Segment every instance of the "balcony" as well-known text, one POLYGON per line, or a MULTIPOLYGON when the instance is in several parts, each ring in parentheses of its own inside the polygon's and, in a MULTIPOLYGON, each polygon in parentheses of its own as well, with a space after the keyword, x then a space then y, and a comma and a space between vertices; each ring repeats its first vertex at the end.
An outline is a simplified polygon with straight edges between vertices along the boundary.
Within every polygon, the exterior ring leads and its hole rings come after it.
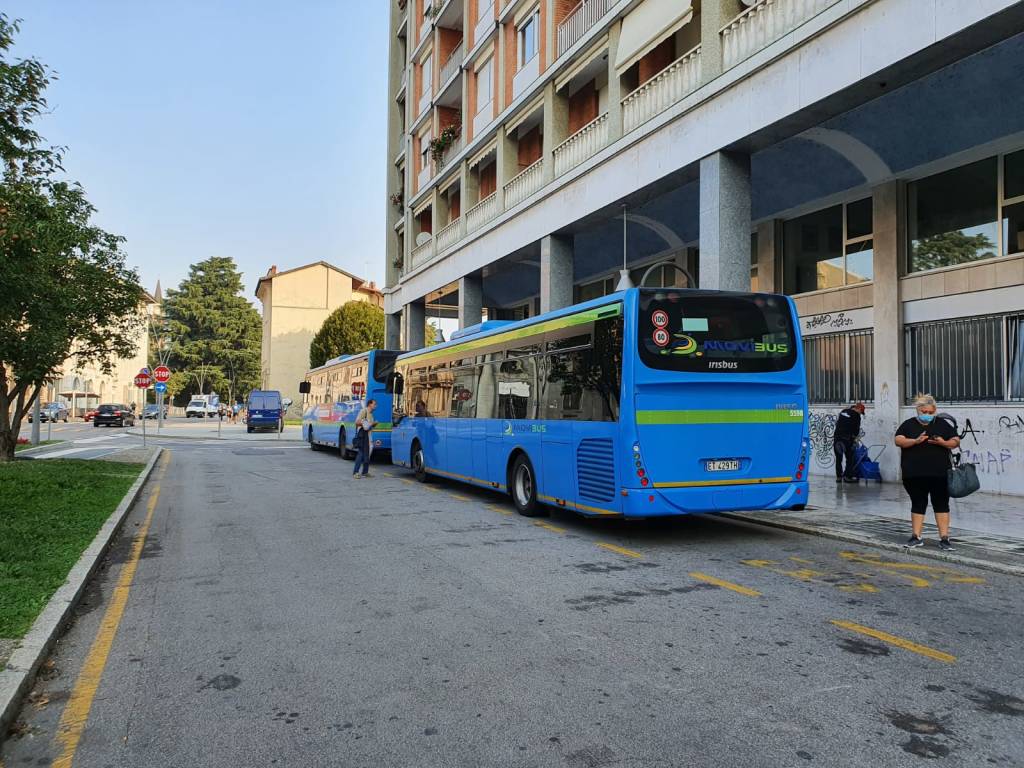
POLYGON ((464 46, 460 43, 452 52, 441 68, 440 73, 439 84, 442 89, 456 73, 458 73, 464 58, 464 46))
POLYGON ((442 153, 440 163, 438 167, 439 170, 448 166, 451 161, 463 150, 464 143, 461 135, 451 143, 442 153))
POLYGON ((423 82, 423 91, 420 96, 418 103, 417 120, 424 114, 424 112, 430 108, 432 101, 432 84, 429 82, 423 82))
POLYGON ((478 229, 488 222, 495 218, 497 214, 497 193, 493 193, 465 212, 466 230, 466 235, 478 229))
POLYGON ((457 218, 439 231, 436 237, 437 249, 439 254, 459 241, 464 235, 463 228, 464 218, 457 218))
POLYGON ((588 159, 602 149, 608 143, 608 114, 604 113, 580 129, 554 149, 553 153, 555 178, 559 176, 588 159))
POLYGON ((431 162, 425 162, 424 166, 419 172, 417 176, 417 193, 427 188, 433 175, 432 172, 433 170, 431 162))
POLYGON ((473 37, 472 41, 474 46, 478 45, 482 39, 491 34, 495 28, 494 7, 492 3, 485 9, 481 9, 479 17, 474 29, 473 37))
POLYGON ((697 46, 671 64, 622 100, 624 132, 628 132, 675 104, 698 87, 701 80, 701 47, 697 46))
POLYGON ((723 62, 723 69, 729 69, 794 30, 806 21, 835 4, 839 0, 761 0, 757 4, 747 9, 720 30, 723 62))
POLYGON ((494 105, 493 100, 483 106, 478 112, 473 119, 473 133, 474 137, 480 136, 491 123, 494 119, 494 105))
POLYGON ((433 238, 413 248, 410 257, 410 269, 414 269, 428 262, 433 258, 434 252, 434 245, 435 241, 433 238))
POLYGON ((589 31, 608 11, 609 0, 582 0, 579 4, 574 8, 558 27, 557 32, 557 55, 561 56, 589 31))
POLYGON ((505 208, 510 209, 540 189, 543 184, 543 158, 540 158, 514 177, 504 185, 505 201, 505 208))

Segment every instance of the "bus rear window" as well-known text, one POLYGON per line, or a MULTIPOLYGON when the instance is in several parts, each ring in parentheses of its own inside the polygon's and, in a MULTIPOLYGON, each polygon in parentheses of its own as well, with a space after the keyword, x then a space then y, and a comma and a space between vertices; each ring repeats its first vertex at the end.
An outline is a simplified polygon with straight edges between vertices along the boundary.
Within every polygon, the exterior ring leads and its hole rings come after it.
POLYGON ((639 301, 639 351, 642 362, 650 368, 691 372, 768 372, 788 370, 795 364, 796 352, 790 308, 784 297, 764 294, 714 293, 682 290, 642 289, 639 301))

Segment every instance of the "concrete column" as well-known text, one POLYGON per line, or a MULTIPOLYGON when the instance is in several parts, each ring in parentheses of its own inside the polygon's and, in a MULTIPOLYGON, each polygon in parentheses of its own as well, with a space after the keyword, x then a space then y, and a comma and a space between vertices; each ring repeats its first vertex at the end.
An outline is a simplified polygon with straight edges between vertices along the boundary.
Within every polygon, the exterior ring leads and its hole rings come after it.
POLYGON ((393 314, 385 314, 385 348, 391 350, 397 350, 401 349, 401 313, 395 313, 393 314))
POLYGON ((499 213, 505 210, 504 187, 519 171, 518 160, 518 142, 516 138, 508 133, 504 125, 498 129, 496 153, 496 179, 497 208, 499 213))
POLYGON ((610 144, 622 137, 623 133, 622 90, 621 79, 614 65, 616 59, 622 24, 614 23, 609 30, 608 54, 607 58, 608 72, 608 143, 610 144))
MULTIPOLYGON (((899 279, 903 271, 902 266, 905 262, 906 235, 905 186, 899 181, 889 181, 872 189, 873 207, 873 273, 874 375, 875 405, 871 417, 875 424, 869 425, 871 431, 883 436, 894 434, 901 420, 899 408, 904 399, 903 374, 903 330, 899 279)), ((883 478, 888 481, 899 479, 899 450, 891 449, 883 452, 880 462, 883 478)))
POLYGON ((404 338, 404 349, 409 350, 415 350, 425 347, 425 302, 421 299, 408 303, 403 310, 404 338))
POLYGON ((749 291, 751 214, 750 189, 750 156, 725 152, 717 152, 700 160, 700 287, 717 290, 749 291))
POLYGON ((573 301, 573 243, 572 238, 553 234, 541 239, 540 303, 540 312, 543 313, 571 305, 573 301))
POLYGON ((544 88, 543 123, 542 134, 543 179, 545 184, 551 182, 554 178, 554 163, 553 150, 568 137, 568 120, 569 114, 568 99, 557 92, 553 81, 549 81, 544 88))
POLYGON ((458 317, 459 329, 465 328, 482 322, 483 301, 482 282, 482 274, 478 271, 460 278, 458 288, 459 294, 458 317))
POLYGON ((781 242, 782 222, 778 220, 770 220, 757 225, 757 250, 758 288, 759 292, 773 293, 783 293, 783 288, 781 281, 781 267, 782 263, 781 242))
POLYGON ((701 31, 701 79, 703 84, 709 82, 722 73, 722 50, 719 32, 723 26, 738 15, 742 8, 738 0, 703 0, 701 7, 700 19, 701 31))
POLYGON ((470 169, 468 160, 464 160, 461 165, 460 178, 461 209, 463 213, 474 206, 479 202, 479 183, 477 175, 470 169))

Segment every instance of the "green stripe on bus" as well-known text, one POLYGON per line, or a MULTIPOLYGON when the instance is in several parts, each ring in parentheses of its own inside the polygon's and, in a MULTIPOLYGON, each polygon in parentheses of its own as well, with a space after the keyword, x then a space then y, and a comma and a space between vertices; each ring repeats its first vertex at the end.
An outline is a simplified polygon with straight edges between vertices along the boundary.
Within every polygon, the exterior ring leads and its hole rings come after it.
POLYGON ((636 418, 638 424, 653 425, 739 424, 787 424, 802 423, 804 419, 803 411, 787 409, 770 410, 766 409, 750 410, 649 410, 637 411, 636 418))
POLYGON ((553 319, 518 329, 478 339, 472 339, 458 345, 435 351, 429 351, 413 357, 399 359, 400 365, 417 364, 446 357, 456 357, 463 353, 495 345, 536 336, 545 333, 594 322, 597 320, 622 315, 622 302, 611 305, 606 305, 570 315, 553 319))

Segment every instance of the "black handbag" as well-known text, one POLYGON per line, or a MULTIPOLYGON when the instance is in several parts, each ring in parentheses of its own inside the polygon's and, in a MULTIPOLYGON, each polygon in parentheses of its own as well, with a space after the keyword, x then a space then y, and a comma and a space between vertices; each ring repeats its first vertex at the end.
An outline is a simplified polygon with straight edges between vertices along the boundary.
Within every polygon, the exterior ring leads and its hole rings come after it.
POLYGON ((963 498, 980 489, 980 483, 977 473, 975 464, 961 461, 961 457, 957 453, 955 460, 951 457, 952 466, 947 472, 947 480, 949 495, 953 498, 963 498))

